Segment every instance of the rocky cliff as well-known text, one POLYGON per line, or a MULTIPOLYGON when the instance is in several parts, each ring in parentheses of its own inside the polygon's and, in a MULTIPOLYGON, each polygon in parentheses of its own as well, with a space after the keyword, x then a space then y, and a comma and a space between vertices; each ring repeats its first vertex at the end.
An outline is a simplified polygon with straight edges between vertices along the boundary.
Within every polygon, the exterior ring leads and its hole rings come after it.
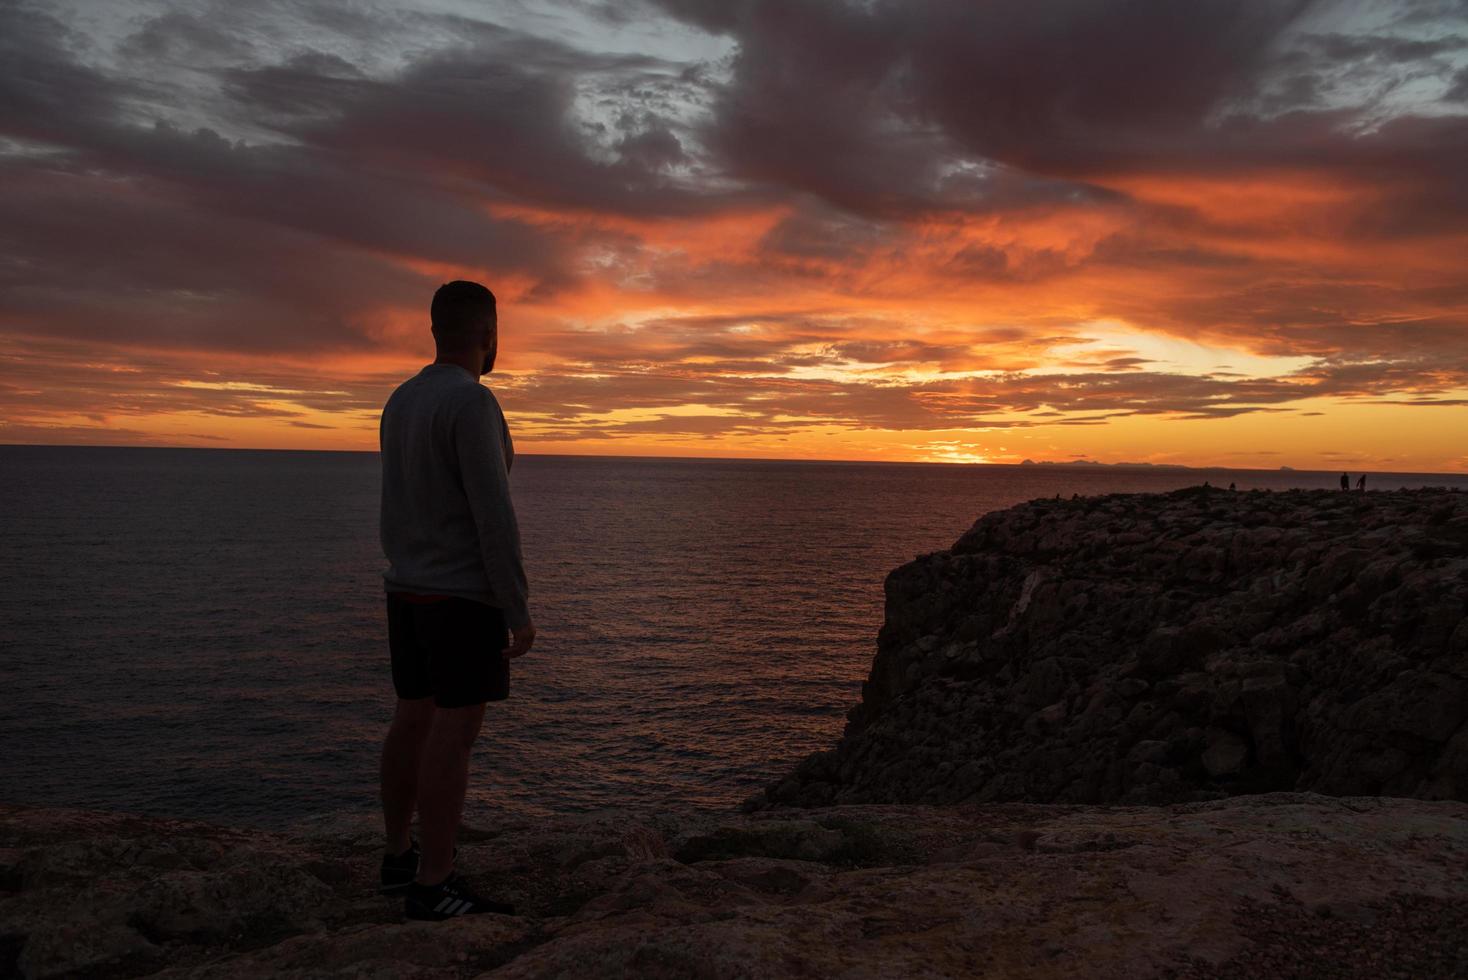
POLYGON ((1002 801, 1158 804, 1282 790, 1468 801, 1468 494, 1439 490, 1384 492, 1234 492, 1201 487, 1169 493, 1036 501, 982 517, 950 550, 927 555, 892 572, 886 582, 886 617, 870 674, 840 744, 801 763, 796 772, 755 801, 814 806, 834 803, 1002 801))

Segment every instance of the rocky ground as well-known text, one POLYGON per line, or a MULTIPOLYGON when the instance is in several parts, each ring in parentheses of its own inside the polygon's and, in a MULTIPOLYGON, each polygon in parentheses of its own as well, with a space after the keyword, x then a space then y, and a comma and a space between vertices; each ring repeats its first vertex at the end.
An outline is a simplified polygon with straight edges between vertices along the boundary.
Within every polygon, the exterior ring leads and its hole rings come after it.
POLYGON ((83 811, 0 808, 0 969, 6 976, 660 978, 1149 977, 1468 977, 1468 804, 1274 794, 1162 808, 1035 805, 874 806, 654 817, 602 813, 464 832, 460 866, 485 892, 515 902, 517 916, 479 916, 442 923, 403 922, 399 904, 373 893, 380 843, 371 815, 277 833, 83 811))
POLYGON ((1282 790, 1468 800, 1468 493, 1434 490, 1359 493, 1334 491, 1236 492, 1201 487, 1169 493, 1036 501, 982 517, 950 550, 924 556, 888 576, 886 617, 869 679, 838 746, 804 761, 796 772, 753 802, 820 806, 834 803, 1003 801, 1158 804, 1282 790))

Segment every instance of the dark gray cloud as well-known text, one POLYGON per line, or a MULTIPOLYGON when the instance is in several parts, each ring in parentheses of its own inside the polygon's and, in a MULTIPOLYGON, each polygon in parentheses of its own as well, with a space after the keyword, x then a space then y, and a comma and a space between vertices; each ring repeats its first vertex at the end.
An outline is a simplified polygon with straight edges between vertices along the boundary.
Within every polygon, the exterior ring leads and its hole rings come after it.
POLYGON ((60 20, 38 10, 8 2, 0 5, 0 116, 0 135, 23 141, 66 146, 92 128, 110 125, 121 111, 122 100, 138 88, 134 82, 110 78, 105 72, 83 63, 75 52, 82 40, 60 20))
POLYGON ((650 109, 620 112, 607 121, 585 122, 573 112, 578 83, 590 77, 611 78, 615 88, 636 93, 644 106, 657 103, 657 89, 678 73, 679 66, 649 56, 588 54, 559 44, 455 18, 457 42, 452 47, 426 52, 389 77, 369 78, 336 59, 294 59, 287 64, 231 70, 224 75, 225 90, 241 109, 260 113, 256 119, 323 156, 351 159, 354 166, 382 168, 401 181, 431 176, 468 186, 491 199, 523 201, 545 207, 578 208, 624 214, 688 214, 730 203, 704 191, 681 187, 667 172, 687 157, 670 125, 650 109), (607 159, 594 151, 603 142, 614 152, 607 159))
MULTIPOLYGON (((666 8, 706 27, 729 32, 740 41, 731 85, 721 98, 716 140, 737 172, 811 190, 848 205, 911 204, 917 191, 941 189, 940 165, 955 156, 1016 166, 1029 175, 1083 175, 1141 158, 1151 163, 1168 154, 1171 137, 1204 135, 1211 112, 1226 101, 1249 95, 1270 58, 1272 42, 1308 4, 1302 0, 1270 0, 1247 4, 1216 0, 1185 4, 1154 0, 1119 5, 1088 0, 1038 4, 1015 0, 973 5, 925 0, 855 4, 833 0, 795 5, 766 0, 714 4, 667 0, 666 8)), ((1061 184, 1052 189, 1063 196, 1084 189, 1061 184)))
POLYGON ((710 4, 695 0, 664 0, 665 9, 710 29, 727 32, 740 42, 731 84, 720 98, 713 138, 734 173, 811 192, 864 214, 938 203, 948 208, 1014 201, 1017 188, 999 186, 997 175, 1019 175, 1033 201, 1070 200, 1101 192, 1093 182, 1119 173, 1220 172, 1287 166, 1432 182, 1431 193, 1447 190, 1444 178, 1465 168, 1463 141, 1468 124, 1462 116, 1396 119, 1379 128, 1360 128, 1379 105, 1323 105, 1313 89, 1295 105, 1268 90, 1291 78, 1380 64, 1421 72, 1451 70, 1443 56, 1468 49, 1468 12, 1444 13, 1431 40, 1385 34, 1302 33, 1292 30, 1305 16, 1328 6, 1311 0, 1204 0, 1185 4, 1156 0, 1121 4, 1082 0, 1039 4, 1018 0, 971 4, 924 0, 790 4, 767 0, 710 4), (943 181, 944 166, 957 158, 999 168, 943 181), (1251 112, 1265 97, 1273 98, 1267 118, 1251 112))
POLYGON ((182 10, 170 10, 149 18, 136 30, 125 37, 119 45, 119 52, 127 58, 147 60, 153 62, 193 63, 232 62, 257 55, 258 49, 250 39, 215 22, 208 15, 182 10))
POLYGON ((611 161, 595 159, 593 141, 570 118, 574 79, 589 72, 616 75, 624 84, 665 65, 649 57, 584 55, 552 42, 535 42, 494 27, 446 17, 458 41, 451 48, 420 53, 394 75, 374 79, 338 54, 304 50, 264 64, 238 60, 262 52, 199 18, 177 10, 148 21, 119 45, 125 57, 184 60, 207 69, 226 101, 216 106, 223 128, 247 118, 256 131, 275 131, 278 140, 229 138, 212 128, 184 129, 148 111, 153 84, 83 62, 82 38, 39 6, 0 6, 0 132, 18 151, 0 159, 0 238, 8 258, 0 270, 0 317, 10 330, 134 344, 185 343, 216 350, 325 350, 367 345, 366 317, 385 308, 419 308, 437 279, 402 265, 405 259, 525 276, 543 300, 574 282, 572 254, 588 237, 572 224, 554 228, 489 214, 495 201, 547 208, 581 207, 616 212, 676 213, 713 205, 668 185, 660 174, 685 156, 675 135, 650 112, 622 122, 611 161))

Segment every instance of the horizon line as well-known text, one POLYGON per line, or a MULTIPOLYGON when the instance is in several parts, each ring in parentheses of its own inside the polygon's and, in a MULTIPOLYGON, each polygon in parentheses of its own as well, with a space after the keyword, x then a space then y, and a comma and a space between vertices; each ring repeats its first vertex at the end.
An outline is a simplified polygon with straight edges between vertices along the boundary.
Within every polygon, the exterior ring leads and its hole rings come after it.
MULTIPOLYGON (((1337 469, 1311 469, 1282 465, 1275 467, 1250 467, 1128 461, 1109 463, 1086 459, 1063 461, 1027 459, 1017 463, 986 461, 837 459, 833 458, 659 455, 653 454, 545 453, 516 451, 516 456, 562 458, 679 461, 813 463, 925 466, 985 466, 1019 468, 1031 467, 1129 468, 1151 470, 1234 471, 1239 472, 1333 474, 1337 469)), ((279 447, 200 446, 162 444, 0 443, 0 449, 17 448, 134 449, 165 449, 228 452, 258 452, 380 454, 380 450, 362 449, 326 449, 279 447)), ((1430 471, 1366 469, 1355 472, 1396 475, 1468 477, 1468 471, 1430 471)))

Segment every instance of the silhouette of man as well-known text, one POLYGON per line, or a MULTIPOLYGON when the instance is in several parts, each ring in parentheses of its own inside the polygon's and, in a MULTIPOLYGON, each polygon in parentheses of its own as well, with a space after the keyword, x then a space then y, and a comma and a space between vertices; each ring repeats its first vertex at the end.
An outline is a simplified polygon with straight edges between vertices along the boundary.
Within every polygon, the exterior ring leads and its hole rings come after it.
POLYGON ((480 898, 454 868, 455 842, 465 797, 471 748, 481 728, 487 702, 508 698, 510 660, 528 652, 534 639, 519 533, 508 482, 514 447, 497 399, 479 377, 492 371, 497 352, 497 313, 493 294, 478 282, 454 281, 439 287, 429 309, 437 358, 395 389, 383 409, 380 426, 382 481, 380 539, 389 567, 383 572, 392 679, 398 701, 382 750, 380 772, 386 843, 381 875, 383 893, 402 893, 408 918, 439 920, 462 914, 512 911, 509 906, 480 898), (409 825, 417 805, 422 844, 411 839, 409 825))
POLYGON ((1364 492, 1366 483, 1366 475, 1363 473, 1358 479, 1356 486, 1357 490, 1364 492))
POLYGON ((1343 473, 1340 478, 1340 488, 1343 490, 1350 490, 1350 481, 1348 473, 1343 473))

